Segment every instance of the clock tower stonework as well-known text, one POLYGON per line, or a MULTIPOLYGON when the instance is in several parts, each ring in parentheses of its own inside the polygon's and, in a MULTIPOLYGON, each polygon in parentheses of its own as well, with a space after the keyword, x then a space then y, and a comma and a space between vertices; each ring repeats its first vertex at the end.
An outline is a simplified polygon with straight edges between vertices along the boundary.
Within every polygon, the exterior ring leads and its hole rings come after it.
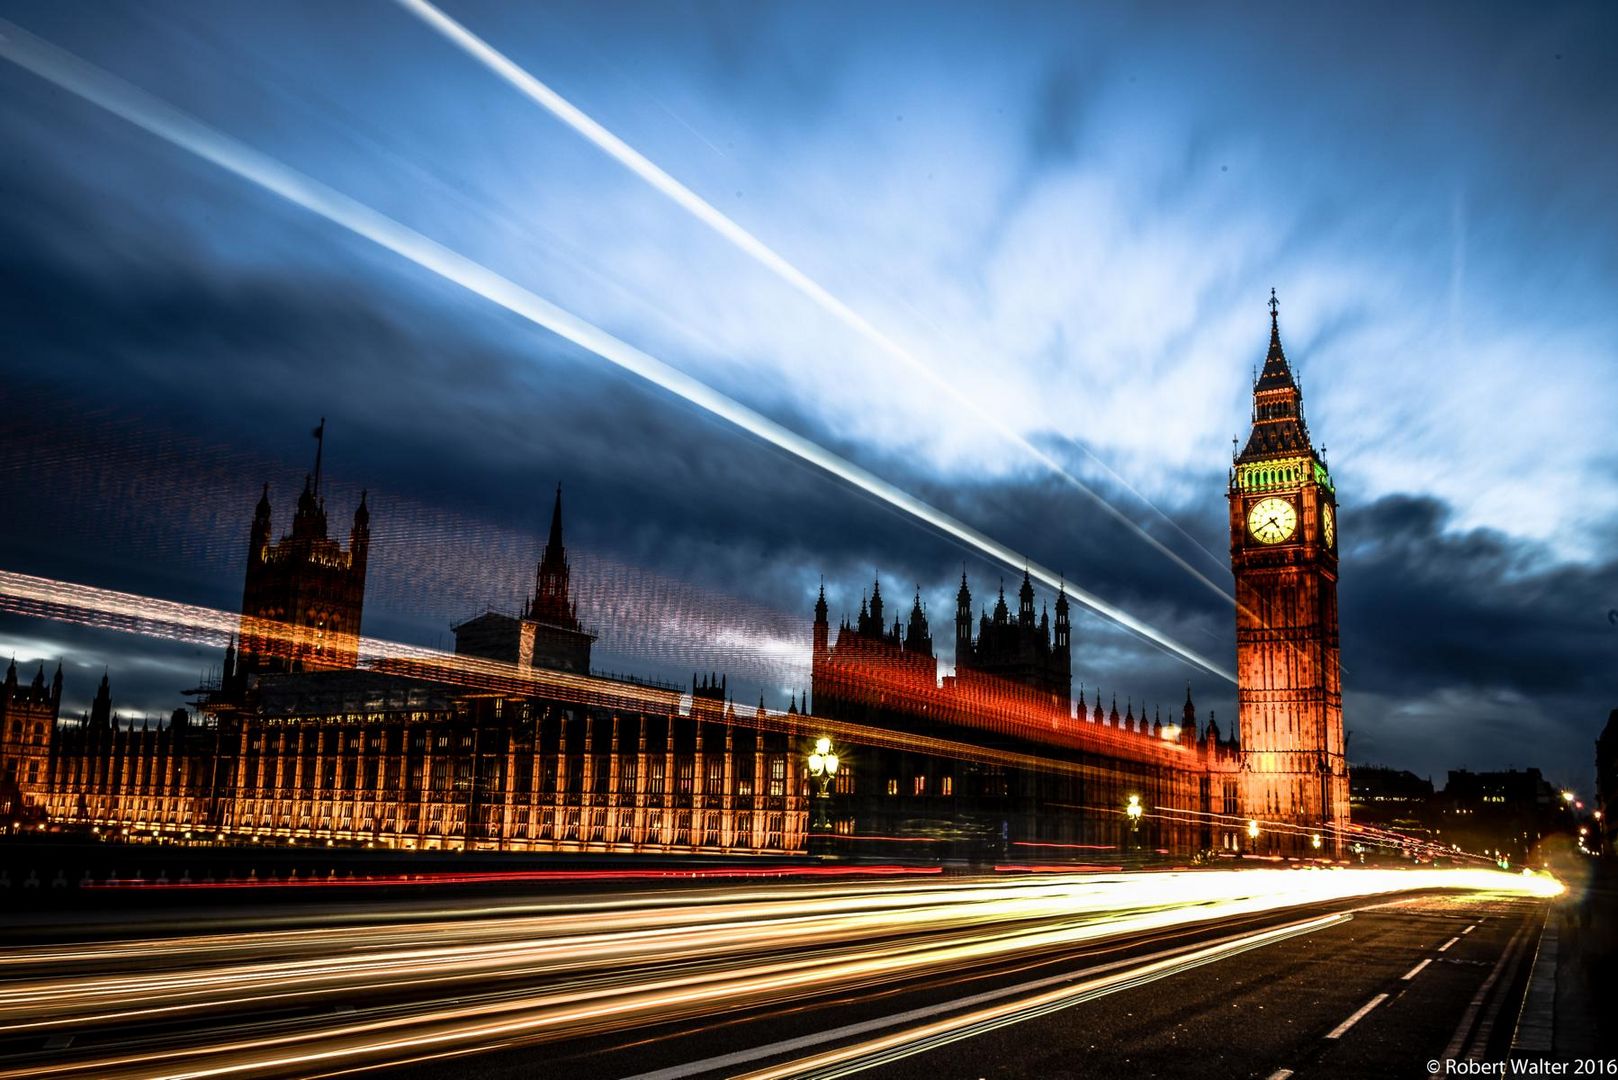
POLYGON ((1277 301, 1271 292, 1272 335, 1264 365, 1255 385, 1251 435, 1232 465, 1229 492, 1232 568, 1236 585, 1238 702, 1243 815, 1260 823, 1258 839, 1248 841, 1257 853, 1340 855, 1349 815, 1349 789, 1342 716, 1337 597, 1336 493, 1323 456, 1314 449, 1303 415, 1301 391, 1288 365, 1279 337, 1277 301))

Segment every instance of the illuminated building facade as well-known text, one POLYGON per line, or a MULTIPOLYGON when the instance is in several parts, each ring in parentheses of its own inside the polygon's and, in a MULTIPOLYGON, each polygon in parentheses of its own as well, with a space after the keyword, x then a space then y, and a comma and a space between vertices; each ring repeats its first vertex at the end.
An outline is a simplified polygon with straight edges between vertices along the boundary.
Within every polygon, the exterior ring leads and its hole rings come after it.
POLYGON ((1243 774, 1243 812, 1252 818, 1283 823, 1292 830, 1270 830, 1265 849, 1304 855, 1310 830, 1320 833, 1337 853, 1351 811, 1343 729, 1337 598, 1336 492, 1322 455, 1313 447, 1303 414, 1302 395, 1282 349, 1278 325, 1278 306, 1271 291, 1272 332, 1266 360, 1255 384, 1251 435, 1232 465, 1229 490, 1231 557, 1236 586, 1238 708, 1243 774))
MULTIPOLYGON (((589 636, 574 609, 558 499, 534 589, 512 636, 458 631, 457 654, 349 667, 244 662, 232 647, 219 681, 198 689, 198 713, 177 710, 167 726, 130 728, 115 721, 107 679, 85 719, 58 726, 48 748, 42 809, 53 820, 102 830, 265 842, 577 852, 764 854, 816 849, 883 858, 932 856, 1036 861, 1237 848, 1236 752, 1211 722, 1201 733, 1189 694, 1177 724, 1073 712, 1049 674, 1069 663, 1066 600, 1058 598, 1055 636, 1042 624, 1013 639, 993 617, 971 646, 987 665, 1014 659, 1021 682, 964 665, 942 680, 918 592, 907 626, 887 627, 878 586, 858 623, 845 622, 833 644, 822 593, 814 624, 814 711, 738 708, 718 675, 681 687, 588 674, 589 636), (820 790, 806 772, 809 749, 821 735, 836 739, 845 767, 820 790), (1142 821, 1124 814, 1131 796, 1152 810, 1142 821), (811 838, 812 809, 822 810, 823 836, 811 838)), ((255 657, 293 656, 250 602, 242 626, 255 657)), ((307 625, 280 628, 295 643, 306 639, 307 625)))
POLYGON ((59 664, 50 683, 46 682, 44 664, 40 665, 31 683, 20 683, 14 658, 7 669, 3 686, 0 690, 0 815, 18 819, 33 812, 42 802, 48 786, 49 752, 60 709, 63 673, 59 664))
POLYGON ((1241 835, 1235 746, 1222 740, 1214 723, 1200 731, 1190 691, 1178 718, 1121 716, 1090 711, 1082 696, 1077 716, 1059 676, 1071 669, 1069 613, 1065 595, 1057 595, 1054 637, 1048 615, 1035 623, 1033 583, 1025 576, 1015 623, 1009 616, 1002 592, 993 615, 979 619, 979 635, 972 638, 969 583, 963 578, 957 601, 958 667, 942 680, 919 590, 906 619, 887 624, 879 582, 874 584, 855 620, 841 619, 834 640, 823 588, 814 608, 811 698, 815 716, 907 736, 896 747, 845 747, 839 771, 827 784, 830 849, 869 855, 886 851, 973 855, 991 851, 1000 858, 1041 862, 1094 853, 1237 851, 1241 835), (1005 757, 979 760, 969 754, 917 752, 934 740, 991 749, 1005 757), (1126 815, 1131 796, 1151 811, 1143 823, 1126 815))
POLYGON ((329 537, 325 504, 320 494, 318 466, 298 497, 289 533, 273 542, 268 484, 257 505, 251 528, 243 597, 240 648, 227 659, 227 678, 280 672, 347 669, 357 664, 369 543, 369 513, 363 492, 353 518, 348 550, 329 537))

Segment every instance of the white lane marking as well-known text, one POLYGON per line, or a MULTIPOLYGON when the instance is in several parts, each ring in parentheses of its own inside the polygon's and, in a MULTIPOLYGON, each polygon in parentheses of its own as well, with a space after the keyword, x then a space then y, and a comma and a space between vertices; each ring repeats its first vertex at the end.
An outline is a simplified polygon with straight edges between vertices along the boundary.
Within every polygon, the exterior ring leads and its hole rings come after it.
POLYGON ((1337 1040, 1373 1009, 1388 999, 1389 995, 1383 992, 1362 1007, 1325 1036, 1326 1039, 1337 1040))
POLYGON ((1293 1074, 1293 1070, 1286 1068, 1279 1068, 1266 1079, 1269 1080, 1288 1080, 1293 1074))
POLYGON ((1463 935, 1469 934, 1476 928, 1477 924, 1472 924, 1465 928, 1462 932, 1463 935))
POLYGON ((1459 941, 1459 936, 1451 938, 1438 949, 1439 952, 1443 952, 1447 950, 1459 941))
POLYGON ((1433 959, 1429 958, 1423 960, 1401 977, 1401 981, 1408 981, 1412 979, 1431 963, 1433 959))

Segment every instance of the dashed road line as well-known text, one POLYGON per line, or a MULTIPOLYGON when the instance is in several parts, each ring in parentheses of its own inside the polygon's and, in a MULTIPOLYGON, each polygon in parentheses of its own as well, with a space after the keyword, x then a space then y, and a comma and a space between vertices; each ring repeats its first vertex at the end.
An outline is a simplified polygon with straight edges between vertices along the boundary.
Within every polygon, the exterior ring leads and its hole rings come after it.
POLYGON ((1293 1074, 1293 1070, 1286 1068, 1280 1068, 1268 1076, 1265 1080, 1288 1080, 1293 1074))
POLYGON ((1439 952, 1445 952, 1460 940, 1459 936, 1451 938, 1441 946, 1438 949, 1439 952))
POLYGON ((1468 926, 1462 931, 1462 935, 1469 934, 1476 928, 1477 924, 1473 924, 1468 926))
POLYGON ((1359 1009, 1324 1037, 1329 1040, 1335 1040, 1339 1039, 1360 1020, 1366 1015, 1389 998, 1389 993, 1381 993, 1359 1009))
POLYGON ((1409 971, 1401 977, 1401 981, 1410 981, 1433 961, 1430 957, 1422 960, 1409 971))

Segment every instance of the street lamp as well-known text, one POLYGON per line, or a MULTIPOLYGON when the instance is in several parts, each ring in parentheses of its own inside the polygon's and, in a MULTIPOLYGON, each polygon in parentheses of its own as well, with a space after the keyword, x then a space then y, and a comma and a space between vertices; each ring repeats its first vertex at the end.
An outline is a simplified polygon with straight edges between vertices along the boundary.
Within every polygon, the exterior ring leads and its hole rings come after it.
POLYGON ((1317 833, 1312 835, 1311 840, 1312 847, 1317 851, 1321 850, 1323 843, 1322 836, 1317 833))
POLYGON ((1127 850, 1139 849, 1139 827, 1144 811, 1140 796, 1136 794, 1130 794, 1127 798, 1127 802, 1124 811, 1128 820, 1130 832, 1127 850))
POLYGON ((821 737, 816 740, 813 751, 808 755, 808 766, 810 774, 819 784, 813 803, 814 809, 811 824, 811 832, 823 834, 829 830, 827 803, 829 799, 829 785, 839 769, 839 758, 832 748, 831 740, 827 737, 821 737))

